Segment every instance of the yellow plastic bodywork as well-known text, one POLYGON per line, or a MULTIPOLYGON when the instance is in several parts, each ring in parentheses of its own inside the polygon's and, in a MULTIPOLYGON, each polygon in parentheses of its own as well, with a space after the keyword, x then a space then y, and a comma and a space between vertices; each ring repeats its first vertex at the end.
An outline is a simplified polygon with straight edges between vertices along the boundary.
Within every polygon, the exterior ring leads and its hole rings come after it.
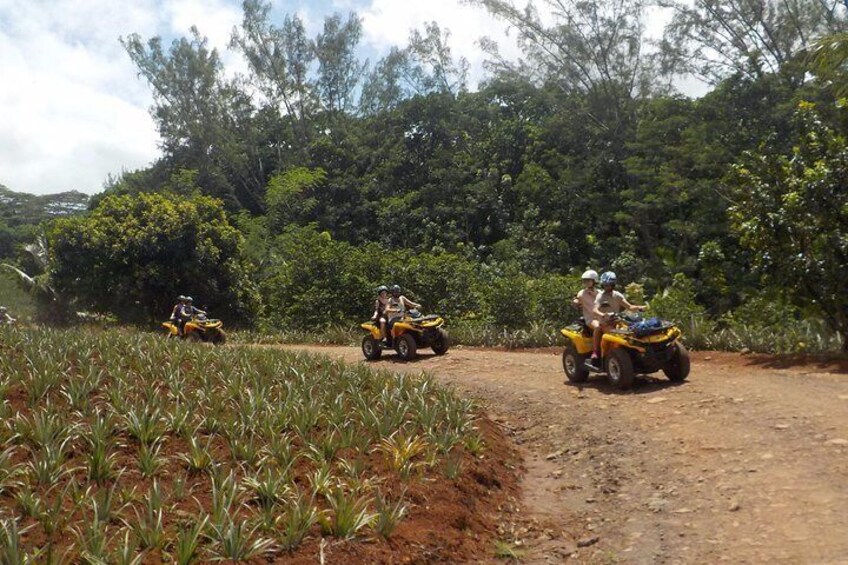
POLYGON ((591 354, 593 347, 592 337, 584 335, 582 332, 566 328, 565 328, 560 331, 565 337, 573 343, 578 354, 591 354))
POLYGON ((627 335, 625 335, 607 332, 603 334, 601 341, 601 354, 604 359, 616 348, 623 347, 637 350, 641 353, 645 352, 644 348, 634 344, 629 340, 627 335))
MULTIPOLYGON (((602 357, 607 357, 615 349, 619 347, 626 347, 644 354, 646 350, 645 346, 677 339, 682 335, 678 327, 672 327, 667 330, 639 338, 635 338, 631 333, 616 331, 604 332, 601 343, 601 351, 602 357)), ((579 354, 590 354, 593 349, 593 341, 591 336, 586 336, 582 332, 567 328, 560 330, 564 337, 573 343, 579 354)))
POLYGON ((382 338, 381 332, 378 326, 372 322, 365 322, 367 323, 362 323, 360 327, 371 334, 373 338, 377 340, 381 340, 382 338))
MULTIPOLYGON (((444 320, 440 317, 435 319, 419 322, 411 318, 405 318, 395 323, 392 328, 392 336, 397 337, 411 331, 421 333, 426 329, 438 327, 444 324, 444 320)), ((367 322, 360 325, 362 329, 369 332, 377 339, 381 339, 381 333, 378 326, 372 322, 367 322)))
MULTIPOLYGON (((185 324, 184 329, 184 336, 194 331, 202 332, 209 329, 214 329, 221 328, 223 324, 221 320, 216 320, 212 321, 190 321, 185 324)), ((179 331, 177 325, 169 321, 162 323, 162 326, 168 330, 170 336, 174 336, 175 337, 179 335, 179 331)))
POLYGON ((639 338, 636 338, 639 342, 648 344, 659 343, 676 339, 682 334, 677 327, 672 327, 665 331, 639 338))

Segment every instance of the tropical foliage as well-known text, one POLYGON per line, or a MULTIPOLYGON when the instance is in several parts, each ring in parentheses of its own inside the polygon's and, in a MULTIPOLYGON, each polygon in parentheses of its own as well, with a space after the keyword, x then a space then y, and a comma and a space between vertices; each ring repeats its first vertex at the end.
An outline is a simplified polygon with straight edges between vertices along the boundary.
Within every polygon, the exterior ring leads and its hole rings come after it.
MULTIPOLYGON (((243 21, 229 47, 248 62, 241 77, 224 74, 221 55, 196 31, 165 46, 160 38, 124 37, 123 45, 154 93, 153 116, 162 138, 163 156, 148 168, 114 177, 92 203, 92 217, 115 216, 116 196, 167 194, 168 201, 191 200, 194 190, 219 201, 213 205, 244 238, 214 286, 201 286, 210 273, 161 288, 149 280, 176 266, 155 261, 149 273, 136 264, 105 287, 75 281, 74 262, 82 274, 94 266, 83 257, 62 256, 84 247, 56 247, 56 289, 70 294, 83 306, 149 316, 183 289, 253 321, 302 331, 354 321, 367 315, 376 283, 399 283, 429 308, 469 322, 514 330, 572 316, 567 305, 575 276, 588 267, 616 271, 622 281, 642 284, 646 298, 678 292, 683 279, 709 329, 767 286, 779 294, 787 280, 815 286, 794 297, 792 318, 844 335, 845 294, 836 283, 844 259, 840 147, 848 129, 843 93, 848 6, 836 0, 661 2, 673 15, 659 42, 646 26, 658 7, 636 0, 602 2, 467 0, 513 27, 523 52, 517 61, 500 57, 495 40, 485 39, 490 73, 475 91, 468 87, 467 62, 451 53, 449 32, 429 23, 371 67, 356 57, 363 27, 355 14, 331 15, 313 37, 297 14, 277 18, 267 1, 245 0, 243 21), (674 91, 684 73, 693 73, 712 84, 711 92, 695 100, 674 91), (238 262, 261 291, 261 310, 230 267, 238 262)), ((132 261, 148 260, 115 229, 97 245, 132 261)))

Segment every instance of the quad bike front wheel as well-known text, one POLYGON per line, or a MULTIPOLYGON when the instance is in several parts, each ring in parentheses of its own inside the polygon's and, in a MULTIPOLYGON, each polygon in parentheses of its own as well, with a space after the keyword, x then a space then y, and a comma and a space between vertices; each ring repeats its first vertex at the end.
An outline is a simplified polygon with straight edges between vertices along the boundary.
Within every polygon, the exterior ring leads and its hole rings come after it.
POLYGON ((361 345, 362 353, 367 360, 372 361, 379 359, 382 354, 382 350, 376 339, 372 335, 368 335, 363 338, 361 345))
POLYGON ((202 337, 199 333, 195 332, 190 332, 185 335, 185 340, 189 342, 195 343, 199 343, 203 341, 202 337))
POLYGON ((663 368, 663 371, 669 380, 676 382, 682 382, 687 378, 690 371, 690 359, 688 351, 682 343, 679 342, 674 345, 674 350, 669 360, 663 368))
POLYGON ((449 338, 447 332, 443 329, 439 328, 436 336, 432 345, 432 349, 436 355, 443 355, 448 352, 449 346, 449 338))
POLYGON ((413 336, 407 333, 397 338, 396 351, 401 358, 406 361, 411 361, 416 357, 417 349, 417 344, 413 336))
POLYGON ((635 378, 635 373, 632 360, 628 352, 619 348, 612 351, 607 360, 607 371, 610 383, 620 389, 627 389, 631 387, 635 378))
POLYGON ((573 343, 568 343, 565 348, 562 358, 563 368, 569 382, 580 383, 587 381, 589 376, 589 372, 585 365, 587 359, 587 355, 582 355, 578 353, 573 343))
POLYGON ((226 335, 224 331, 219 330, 213 338, 212 341, 215 345, 224 345, 226 342, 226 335))

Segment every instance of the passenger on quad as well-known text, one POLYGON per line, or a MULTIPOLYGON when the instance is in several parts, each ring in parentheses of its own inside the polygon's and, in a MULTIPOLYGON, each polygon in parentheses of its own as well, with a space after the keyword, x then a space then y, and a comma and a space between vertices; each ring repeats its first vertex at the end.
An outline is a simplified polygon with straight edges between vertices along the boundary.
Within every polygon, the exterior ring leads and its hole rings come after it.
POLYGON ((598 293, 597 286, 599 281, 599 277, 597 272, 593 270, 586 270, 582 276, 582 280, 584 288, 579 291, 571 303, 581 310, 583 320, 587 327, 592 328, 592 324, 596 317, 594 313, 595 305, 595 300, 598 293))
POLYGON ((382 285, 376 289, 378 294, 374 307, 374 311, 371 320, 379 325, 381 332, 381 339, 386 339, 387 335, 386 330, 386 325, 387 321, 385 311, 389 301, 388 286, 382 285))
POLYGON ((600 283, 603 291, 597 294, 593 313, 594 317, 591 326, 593 330, 593 352, 588 363, 594 367, 599 368, 600 362, 601 339, 604 332, 614 329, 613 315, 617 314, 625 310, 643 311, 646 307, 642 305, 634 305, 629 303, 623 294, 615 290, 617 280, 615 272, 607 271, 600 276, 600 283))
POLYGON ((385 335, 387 340, 390 339, 392 328, 397 321, 403 318, 408 309, 420 309, 421 305, 416 303, 401 295, 401 288, 398 284, 391 287, 391 296, 388 300, 385 311, 387 322, 387 329, 385 335))
POLYGON ((10 315, 9 315, 5 306, 0 306, 0 325, 13 325, 17 320, 10 315))
POLYGON ((193 299, 189 296, 178 296, 179 303, 174 308, 172 312, 171 321, 177 325, 180 337, 184 332, 184 325, 195 316, 200 314, 205 315, 205 312, 193 306, 193 299))

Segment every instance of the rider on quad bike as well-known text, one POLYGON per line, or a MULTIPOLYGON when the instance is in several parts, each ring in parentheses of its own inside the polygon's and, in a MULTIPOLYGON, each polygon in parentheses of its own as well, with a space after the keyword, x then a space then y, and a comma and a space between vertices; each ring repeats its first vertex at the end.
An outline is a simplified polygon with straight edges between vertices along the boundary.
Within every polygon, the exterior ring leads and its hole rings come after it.
POLYGON ((376 360, 380 358, 384 349, 395 349, 399 357, 406 361, 414 359, 419 349, 427 347, 431 348, 436 355, 443 355, 448 352, 449 344, 448 335, 444 328, 445 320, 439 315, 422 315, 417 309, 421 306, 400 295, 401 288, 396 285, 391 288, 393 296, 388 299, 385 314, 389 320, 388 329, 384 333, 374 319, 360 325, 368 334, 362 339, 362 352, 367 360, 376 360))
POLYGON ((638 311, 643 311, 647 308, 642 305, 633 305, 628 302, 623 294, 615 290, 617 279, 615 272, 607 271, 600 276, 600 283, 603 290, 596 295, 594 308, 591 321, 586 319, 587 324, 593 331, 593 351, 588 364, 600 371, 601 340, 604 333, 615 328, 614 317, 625 310, 638 311))
POLYGON ((178 303, 173 307, 170 322, 177 326, 179 335, 183 336, 185 324, 197 315, 205 315, 205 312, 193 306, 193 297, 180 295, 178 298, 178 303))
POLYGON ((170 337, 178 337, 190 341, 199 341, 208 342, 220 345, 226 343, 226 335, 222 328, 223 324, 221 320, 208 318, 206 312, 193 306, 193 298, 186 296, 180 296, 181 304, 176 305, 170 319, 162 324, 170 337))
POLYGON ((396 284, 391 287, 391 297, 388 298, 385 309, 385 313, 387 321, 387 330, 384 335, 387 341, 387 345, 391 346, 391 337, 392 329, 395 323, 403 318, 408 311, 413 309, 419 310, 422 305, 413 302, 401 294, 401 287, 396 284))

